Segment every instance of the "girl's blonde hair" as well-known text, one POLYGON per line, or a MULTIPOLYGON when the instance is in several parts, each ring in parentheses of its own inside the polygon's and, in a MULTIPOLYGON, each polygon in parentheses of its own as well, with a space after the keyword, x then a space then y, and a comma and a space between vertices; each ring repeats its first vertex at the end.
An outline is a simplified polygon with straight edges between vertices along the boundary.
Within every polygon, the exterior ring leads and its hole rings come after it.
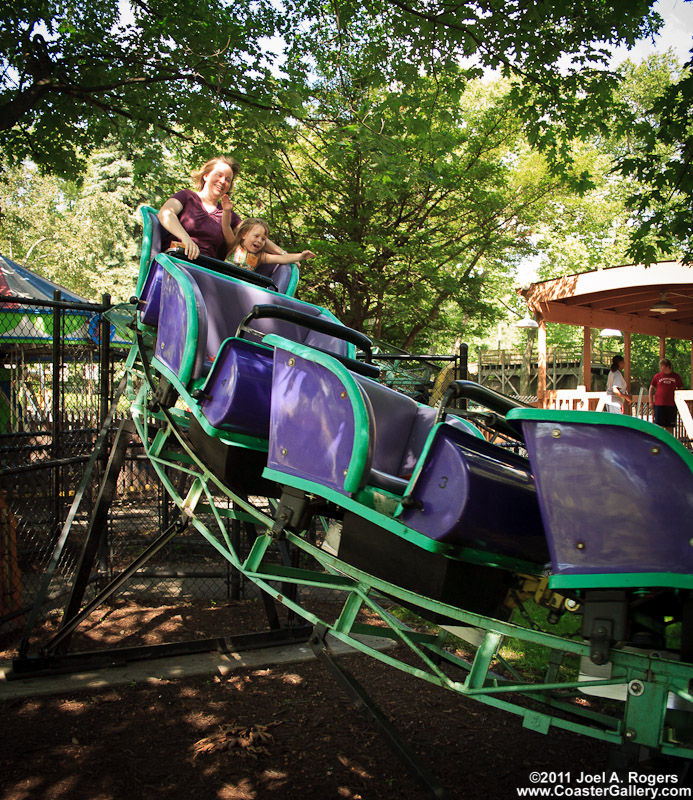
POLYGON ((198 170, 192 173, 192 178, 195 186, 198 191, 202 190, 204 186, 204 177, 212 171, 217 163, 221 162, 231 167, 233 173, 232 184, 240 171, 240 166, 236 160, 227 156, 220 155, 213 158, 208 161, 198 170))
POLYGON ((236 228, 233 242, 230 249, 233 252, 241 243, 243 238, 254 226, 258 225, 263 228, 267 237, 269 237, 270 233, 269 225, 265 220, 258 218, 247 218, 236 228))

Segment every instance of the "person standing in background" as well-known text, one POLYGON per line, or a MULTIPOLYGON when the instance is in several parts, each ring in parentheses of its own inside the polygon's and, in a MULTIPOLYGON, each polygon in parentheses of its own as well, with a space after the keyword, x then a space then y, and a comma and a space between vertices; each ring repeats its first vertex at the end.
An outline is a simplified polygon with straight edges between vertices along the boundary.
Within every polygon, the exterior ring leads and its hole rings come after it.
POLYGON ((653 377, 649 390, 649 403, 654 409, 654 423, 666 429, 672 436, 677 419, 677 412, 675 404, 675 390, 684 388, 681 376, 677 373, 672 371, 672 365, 669 359, 664 358, 659 361, 660 371, 653 377))
POLYGON ((618 413, 623 414, 625 401, 630 399, 624 375, 622 371, 625 365, 625 361, 622 355, 618 355, 613 357, 606 388, 607 397, 604 410, 611 413, 618 413))

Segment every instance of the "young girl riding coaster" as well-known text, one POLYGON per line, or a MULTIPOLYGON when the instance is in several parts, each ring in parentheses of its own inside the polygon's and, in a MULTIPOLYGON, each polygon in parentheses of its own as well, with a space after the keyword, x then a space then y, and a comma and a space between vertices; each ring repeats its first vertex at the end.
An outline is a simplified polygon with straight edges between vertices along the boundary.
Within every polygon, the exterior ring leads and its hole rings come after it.
POLYGON ((315 253, 309 250, 305 250, 299 253, 290 253, 276 254, 262 251, 269 236, 269 226, 264 220, 257 218, 247 218, 237 228, 227 259, 237 265, 252 270, 260 263, 277 264, 287 264, 301 261, 315 257, 315 253))

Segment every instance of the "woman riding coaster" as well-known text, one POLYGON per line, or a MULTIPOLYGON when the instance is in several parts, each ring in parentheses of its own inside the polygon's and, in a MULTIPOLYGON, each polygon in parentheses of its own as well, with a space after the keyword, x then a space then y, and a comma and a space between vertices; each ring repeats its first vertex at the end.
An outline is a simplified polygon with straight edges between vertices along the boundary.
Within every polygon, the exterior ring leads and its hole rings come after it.
MULTIPOLYGON (((164 250, 171 246, 174 240, 180 241, 188 258, 195 260, 200 253, 221 260, 225 259, 234 239, 234 230, 241 224, 241 217, 233 211, 229 195, 241 167, 234 159, 224 156, 216 156, 204 164, 201 169, 191 174, 196 190, 184 189, 177 192, 163 204, 157 215, 165 231, 162 243, 164 250)), ((283 250, 267 239, 264 246, 266 252, 272 254, 283 254, 283 250)))

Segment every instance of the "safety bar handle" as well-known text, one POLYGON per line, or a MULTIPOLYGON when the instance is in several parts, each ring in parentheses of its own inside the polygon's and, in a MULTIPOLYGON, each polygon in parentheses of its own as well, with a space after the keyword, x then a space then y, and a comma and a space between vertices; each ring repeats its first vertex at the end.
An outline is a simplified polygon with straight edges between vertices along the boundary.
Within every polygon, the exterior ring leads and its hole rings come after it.
POLYGON ((255 304, 251 312, 240 322, 235 336, 240 337, 243 331, 247 329, 250 322, 255 319, 268 318, 273 318, 297 324, 320 333, 330 335, 350 343, 361 349, 366 355, 366 363, 372 363, 372 341, 365 334, 337 323, 312 316, 296 309, 280 305, 266 304, 255 304))
POLYGON ((532 407, 527 404, 514 400, 491 389, 472 381, 460 380, 451 382, 440 401, 435 418, 436 423, 444 421, 447 411, 446 406, 451 400, 460 399, 471 400, 502 416, 493 421, 492 427, 499 432, 519 440, 523 441, 522 435, 505 421, 504 417, 511 409, 532 407))
POLYGON ((171 248, 166 253, 187 262, 194 266, 201 266, 227 276, 237 278, 260 287, 278 291, 276 284, 268 277, 225 261, 201 254, 195 259, 189 259, 181 248, 171 248))

